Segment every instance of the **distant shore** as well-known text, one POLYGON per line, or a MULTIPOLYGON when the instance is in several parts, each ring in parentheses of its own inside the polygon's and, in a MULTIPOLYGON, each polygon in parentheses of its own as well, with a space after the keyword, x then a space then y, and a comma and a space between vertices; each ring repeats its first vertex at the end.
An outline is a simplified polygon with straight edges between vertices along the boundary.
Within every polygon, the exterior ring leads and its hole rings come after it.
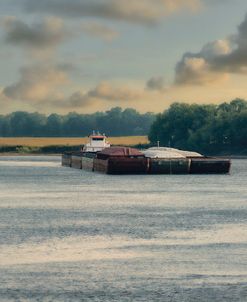
MULTIPOLYGON (((83 145, 88 142, 88 137, 0 137, 0 148, 3 147, 19 146, 26 147, 40 147, 63 146, 67 147, 72 146, 78 146, 83 145)), ((149 144, 148 136, 120 136, 118 137, 108 137, 107 139, 111 144, 118 145, 116 144, 126 145, 149 144)))
MULTIPOLYGON (((86 137, 47 137, 0 137, 0 155, 6 154, 9 155, 13 154, 18 155, 48 155, 61 154, 65 152, 79 151, 84 144, 88 142, 88 138, 86 137)), ((110 137, 106 139, 113 145, 122 145, 140 148, 149 146, 149 142, 147 136, 125 136, 121 137, 110 137)))
MULTIPOLYGON (((50 138, 34 137, 35 138, 30 137, 6 138, 0 137, 0 156, 43 156, 47 155, 52 156, 58 156, 66 152, 79 151, 83 145, 87 142, 88 138, 80 138, 78 137, 66 138, 54 137, 56 138, 48 137, 50 138)), ((113 137, 107 138, 112 145, 127 146, 139 149, 147 149, 151 146, 148 140, 147 136, 130 136, 126 137, 113 137)), ((229 151, 223 152, 219 154, 210 154, 210 156, 215 156, 224 158, 241 159, 247 159, 247 154, 246 154, 240 150, 231 155, 229 151)))
POLYGON ((55 156, 53 157, 57 156, 61 156, 63 154, 55 153, 51 154, 53 153, 23 153, 7 152, 2 152, 4 153, 0 153, 0 158, 3 157, 11 157, 22 156, 26 157, 31 156, 55 156))

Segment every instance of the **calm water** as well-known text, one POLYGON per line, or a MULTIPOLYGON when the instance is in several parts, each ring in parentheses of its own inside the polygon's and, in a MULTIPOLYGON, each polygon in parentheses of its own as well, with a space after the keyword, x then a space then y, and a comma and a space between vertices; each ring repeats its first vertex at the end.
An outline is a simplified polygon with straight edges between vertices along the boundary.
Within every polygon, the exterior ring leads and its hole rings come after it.
POLYGON ((109 176, 61 167, 59 157, 0 157, 0 301, 180 301, 232 301, 247 301, 247 160, 234 160, 231 175, 173 176, 109 176))

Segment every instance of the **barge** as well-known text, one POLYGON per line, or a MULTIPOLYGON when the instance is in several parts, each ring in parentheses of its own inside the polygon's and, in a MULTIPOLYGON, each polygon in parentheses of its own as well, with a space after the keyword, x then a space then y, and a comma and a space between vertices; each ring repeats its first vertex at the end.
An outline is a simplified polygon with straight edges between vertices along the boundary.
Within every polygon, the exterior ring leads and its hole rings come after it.
POLYGON ((169 148, 156 147, 154 148, 150 148, 144 151, 143 152, 145 156, 148 160, 149 161, 148 168, 148 173, 151 174, 188 174, 190 171, 190 159, 187 158, 173 149, 169 148))
POLYGON ((100 152, 98 152, 94 161, 94 171, 102 172, 108 174, 147 174, 148 164, 148 160, 143 153, 136 149, 125 147, 111 147, 105 149, 100 152))
POLYGON ((72 153, 70 152, 66 152, 62 154, 62 166, 69 167, 71 167, 72 161, 72 153))
POLYGON ((76 153, 72 153, 71 156, 71 167, 77 169, 82 169, 82 163, 83 153, 81 152, 74 152, 76 153))
POLYGON ((229 174, 232 162, 228 159, 224 159, 204 156, 199 153, 195 152, 163 147, 155 147, 142 151, 133 148, 125 147, 111 147, 105 135, 97 134, 94 133, 89 136, 89 143, 84 146, 79 152, 65 153, 62 156, 62 164, 63 166, 109 174, 229 174))
POLYGON ((228 159, 221 159, 215 158, 206 157, 202 158, 192 158, 191 160, 190 173, 193 174, 228 174, 230 171, 231 165, 231 161, 228 159))

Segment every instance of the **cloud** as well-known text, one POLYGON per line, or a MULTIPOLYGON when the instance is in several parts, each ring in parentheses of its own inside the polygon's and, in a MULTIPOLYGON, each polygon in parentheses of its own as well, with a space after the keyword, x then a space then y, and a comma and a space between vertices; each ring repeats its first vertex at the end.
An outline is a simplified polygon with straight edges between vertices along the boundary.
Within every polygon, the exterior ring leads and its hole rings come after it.
POLYGON ((21 76, 18 82, 4 88, 3 92, 5 96, 9 98, 26 102, 42 102, 43 100, 55 98, 59 96, 58 88, 64 86, 68 81, 66 73, 59 69, 52 66, 44 65, 34 65, 21 69, 21 76))
POLYGON ((88 95, 81 92, 82 91, 76 91, 78 92, 74 92, 69 98, 64 100, 63 103, 66 104, 67 104, 67 106, 75 108, 87 106, 92 104, 92 100, 88 97, 88 95))
POLYGON ((2 89, 2 99, 16 101, 26 104, 30 104, 36 108, 42 109, 42 106, 46 106, 50 108, 68 108, 72 109, 89 107, 97 103, 127 103, 130 101, 137 101, 141 99, 144 94, 144 90, 129 88, 126 86, 116 87, 110 83, 106 82, 102 82, 95 87, 86 91, 79 90, 71 93, 72 94, 66 96, 63 90, 64 86, 69 83, 66 73, 59 66, 48 66, 32 65, 32 66, 21 69, 21 76, 19 81, 2 89))
POLYGON ((7 43, 14 45, 18 45, 27 47, 40 49, 41 48, 52 48, 58 45, 63 42, 68 35, 66 31, 62 20, 54 17, 47 18, 43 21, 31 24, 31 25, 24 22, 14 17, 9 17, 4 20, 5 35, 5 39, 7 43))
POLYGON ((188 84, 197 85, 203 85, 212 83, 220 79, 222 79, 222 74, 211 71, 210 66, 204 58, 198 57, 184 57, 182 61, 177 65, 176 72, 176 76, 175 81, 177 85, 185 84, 190 85, 188 84))
POLYGON ((161 76, 155 76, 157 77, 153 77, 148 80, 146 84, 146 88, 149 90, 151 90, 164 91, 166 87, 165 86, 165 82, 163 77, 161 76))
POLYGON ((102 82, 96 87, 88 92, 88 97, 96 98, 101 99, 112 101, 132 101, 140 98, 141 94, 142 93, 138 90, 134 90, 126 87, 113 87, 110 83, 106 82, 102 82))
POLYGON ((5 104, 5 103, 9 102, 10 99, 6 96, 4 92, 4 88, 0 87, 0 102, 1 104, 5 104))
POLYGON ((66 0, 43 0, 41 1, 25 0, 25 10, 31 13, 48 13, 50 14, 68 17, 95 17, 113 20, 117 20, 135 23, 145 23, 143 24, 156 23, 166 16, 185 9, 192 11, 198 9, 201 3, 201 0, 133 0, 129 1, 123 0, 74 0, 70 1, 66 0))
POLYGON ((245 19, 240 25, 236 34, 222 40, 218 40, 207 44, 197 53, 191 53, 189 52, 184 54, 181 60, 176 67, 175 83, 179 85, 184 84, 188 84, 203 85, 227 78, 229 74, 233 73, 238 74, 247 74, 247 15, 245 19))
POLYGON ((106 82, 102 82, 95 87, 85 92, 79 91, 74 92, 68 97, 62 97, 57 99, 53 102, 48 102, 53 106, 69 108, 80 108, 89 107, 95 104, 106 103, 128 103, 128 101, 138 101, 144 96, 144 92, 140 90, 126 87, 127 86, 116 87, 110 83, 106 82))
POLYGON ((105 25, 94 22, 90 22, 86 23, 83 23, 81 26, 81 30, 85 33, 90 36, 94 36, 95 37, 100 38, 106 41, 111 41, 119 36, 119 33, 116 31, 105 25))

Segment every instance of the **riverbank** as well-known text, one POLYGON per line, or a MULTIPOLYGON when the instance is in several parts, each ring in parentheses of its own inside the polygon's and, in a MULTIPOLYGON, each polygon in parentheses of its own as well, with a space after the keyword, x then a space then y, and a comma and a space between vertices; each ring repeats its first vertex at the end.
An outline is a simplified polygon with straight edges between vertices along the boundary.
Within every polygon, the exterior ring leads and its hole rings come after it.
MULTIPOLYGON (((61 154, 65 152, 69 152, 73 151, 80 150, 83 145, 88 142, 88 137, 82 137, 84 138, 76 137, 14 137, 0 137, 0 154, 49 154, 61 154)), ((147 136, 124 136, 122 137, 111 137, 107 138, 111 145, 134 146, 138 148, 149 146, 149 142, 147 136)))
MULTIPOLYGON (((0 138, 0 156, 4 156, 33 155, 60 155, 66 152, 79 151, 83 145, 83 144, 87 142, 88 138, 0 138)), ((114 146, 126 146, 139 149, 147 149, 151 146, 146 136, 136 136, 132 137, 114 137, 108 138, 109 142, 114 146)), ((241 151, 235 151, 231 154, 232 153, 226 151, 218 154, 205 154, 207 155, 220 157, 224 158, 245 159, 247 158, 247 153, 241 151)))
MULTIPOLYGON (((76 145, 72 146, 64 145, 53 145, 49 146, 38 147, 32 146, 0 146, 0 155, 5 154, 13 154, 22 155, 29 154, 42 155, 61 154, 65 152, 79 151, 81 149, 82 145, 76 145)), ((142 144, 132 145, 126 144, 125 146, 133 147, 136 148, 140 149, 144 149, 149 147, 149 144, 142 144)), ((120 146, 124 144, 118 144, 120 146)))
MULTIPOLYGON (((88 137, 0 137, 0 147, 10 147, 19 146, 28 147, 32 147, 39 148, 37 147, 66 146, 66 147, 73 146, 79 146, 83 145, 88 142, 88 137)), ((129 145, 146 144, 150 143, 147 136, 120 136, 118 137, 108 137, 107 139, 111 144, 116 145, 129 145)))

